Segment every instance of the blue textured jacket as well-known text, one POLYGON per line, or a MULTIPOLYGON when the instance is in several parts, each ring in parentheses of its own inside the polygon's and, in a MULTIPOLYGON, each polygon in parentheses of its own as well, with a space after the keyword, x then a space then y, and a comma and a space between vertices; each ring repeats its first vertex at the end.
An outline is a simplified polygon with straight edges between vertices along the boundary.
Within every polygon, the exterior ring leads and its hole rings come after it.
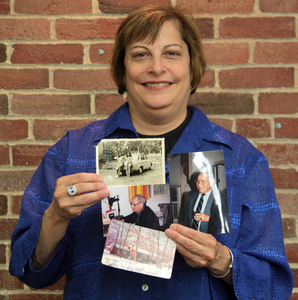
MULTIPOLYGON (((244 138, 232 133, 209 121, 203 112, 196 108, 190 107, 193 112, 193 117, 170 153, 181 153, 224 149, 224 153, 230 211, 231 233, 214 235, 217 240, 231 249, 234 255, 233 272, 233 288, 220 279, 212 277, 205 268, 191 268, 184 261, 180 254, 176 253, 172 276, 170 280, 120 270, 102 265, 101 260, 105 242, 102 231, 101 205, 99 203, 87 209, 78 217, 70 221, 66 234, 52 259, 45 268, 39 271, 33 271, 31 258, 37 241, 43 214, 52 201, 56 181, 59 177, 79 172, 96 172, 95 147, 102 138, 136 138, 137 134, 129 116, 128 104, 124 104, 107 119, 96 121, 79 130, 70 131, 57 143, 49 149, 32 179, 23 196, 20 219, 12 237, 10 272, 31 287, 42 288, 53 284, 66 272, 66 282, 63 299, 75 300, 120 299, 200 299, 204 300, 213 299, 217 300, 232 299, 288 299, 291 295, 293 284, 292 274, 285 255, 280 212, 266 158, 244 138)), ((169 182, 168 167, 166 163, 166 177, 169 182)))

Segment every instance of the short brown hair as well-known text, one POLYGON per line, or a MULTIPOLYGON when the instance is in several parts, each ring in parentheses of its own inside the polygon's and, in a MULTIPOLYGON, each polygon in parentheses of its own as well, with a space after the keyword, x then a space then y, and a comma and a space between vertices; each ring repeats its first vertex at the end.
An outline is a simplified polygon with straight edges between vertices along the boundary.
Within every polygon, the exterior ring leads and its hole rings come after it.
POLYGON ((190 66, 193 77, 191 84, 191 95, 195 92, 205 72, 206 64, 203 52, 200 33, 193 20, 190 14, 186 14, 179 8, 171 6, 163 6, 151 5, 136 10, 126 17, 118 29, 115 41, 113 54, 111 64, 111 71, 112 77, 116 84, 117 85, 119 94, 123 94, 126 90, 123 78, 125 71, 124 61, 126 48, 133 42, 141 41, 147 38, 150 43, 154 42, 158 34, 161 27, 165 21, 171 20, 178 21, 182 37, 188 47, 190 58, 190 66))

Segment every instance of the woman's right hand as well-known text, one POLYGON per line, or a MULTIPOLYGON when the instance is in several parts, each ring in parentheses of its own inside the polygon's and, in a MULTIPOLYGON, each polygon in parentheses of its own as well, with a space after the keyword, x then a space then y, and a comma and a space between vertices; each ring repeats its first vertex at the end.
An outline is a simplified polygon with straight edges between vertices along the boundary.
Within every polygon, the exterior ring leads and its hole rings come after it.
POLYGON ((39 270, 46 266, 53 256, 65 234, 70 220, 80 215, 83 210, 95 204, 110 194, 106 184, 103 181, 103 177, 93 173, 77 173, 79 174, 70 175, 62 177, 57 180, 54 194, 54 198, 48 209, 45 211, 42 221, 38 241, 32 258, 34 270, 39 270), (75 186, 77 190, 76 195, 68 195, 68 188, 71 186, 75 186))
POLYGON ((49 208, 52 214, 57 218, 61 220, 69 220, 80 215, 83 210, 95 204, 105 197, 109 196, 110 193, 107 187, 106 183, 103 182, 103 177, 100 175, 92 173, 79 173, 71 175, 65 176, 58 179, 55 187, 54 198, 49 208), (68 188, 74 185, 77 191, 75 195, 68 195, 68 188))

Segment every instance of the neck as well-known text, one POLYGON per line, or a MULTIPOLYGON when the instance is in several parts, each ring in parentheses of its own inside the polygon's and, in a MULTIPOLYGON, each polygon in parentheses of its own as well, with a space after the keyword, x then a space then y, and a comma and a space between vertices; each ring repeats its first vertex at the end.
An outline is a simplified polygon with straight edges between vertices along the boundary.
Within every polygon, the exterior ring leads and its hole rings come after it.
POLYGON ((168 132, 176 128, 185 120, 187 113, 187 108, 185 105, 184 109, 179 111, 179 113, 175 114, 172 112, 167 112, 160 109, 151 112, 147 110, 145 114, 132 112, 130 108, 131 119, 134 126, 139 133, 145 135, 160 135, 168 132))

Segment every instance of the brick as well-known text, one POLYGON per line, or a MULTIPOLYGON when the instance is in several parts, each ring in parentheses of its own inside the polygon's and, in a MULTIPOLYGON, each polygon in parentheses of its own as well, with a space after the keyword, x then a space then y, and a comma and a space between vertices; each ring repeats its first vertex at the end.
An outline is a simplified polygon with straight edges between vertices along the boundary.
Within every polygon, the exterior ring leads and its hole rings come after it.
MULTIPOLYGON (((10 164, 9 147, 8 145, 0 145, 0 165, 8 165, 10 164)), ((1 121, 0 123, 1 125, 1 121)), ((1 129, 0 131, 1 133, 1 129)))
POLYGON ((261 93, 259 96, 259 111, 260 113, 271 114, 290 114, 297 113, 298 111, 298 93, 261 93))
POLYGON ((7 115, 8 113, 8 100, 7 95, 0 95, 0 115, 7 115))
POLYGON ((0 120, 0 140, 4 141, 15 140, 24 139, 28 137, 28 124, 26 120, 0 120))
POLYGON ((7 196, 3 195, 0 195, 0 215, 6 215, 7 213, 7 196))
POLYGON ((50 146, 42 145, 17 145, 12 147, 13 149, 13 165, 16 166, 38 166, 40 163, 43 157, 50 146))
POLYGON ((211 122, 215 122, 214 123, 219 125, 230 131, 232 131, 233 121, 229 119, 219 118, 209 118, 211 122))
POLYGON ((279 38, 283 39, 288 38, 295 38, 295 17, 251 17, 253 18, 248 17, 244 18, 233 17, 231 18, 229 17, 224 19, 220 20, 219 27, 219 37, 222 38, 279 38))
POLYGON ((3 192, 19 191, 23 192, 29 183, 35 171, 31 170, 14 170, 8 171, 0 170, 0 190, 3 192))
POLYGON ((18 195, 14 195, 13 197, 12 195, 12 213, 16 215, 20 215, 21 208, 21 204, 22 196, 18 195))
MULTIPOLYGON (((7 57, 6 52, 6 47, 7 49, 6 45, 2 44, 0 44, 0 63, 6 62, 7 57)), ((0 2, 0 6, 1 8, 1 4, 0 2)))
MULTIPOLYGON (((5 15, 10 14, 10 0, 0 0, 0 15, 5 15)), ((1 300, 1 295, 0 298, 1 300)))
POLYGON ((103 12, 106 13, 115 13, 122 14, 129 13, 147 4, 151 4, 166 5, 170 4, 170 0, 154 0, 146 1, 136 0, 132 1, 122 0, 98 0, 99 9, 103 12))
POLYGON ((49 75, 48 70, 42 69, 0 69, 0 89, 43 89, 49 87, 49 75))
POLYGON ((106 69, 86 70, 79 69, 77 70, 54 70, 54 85, 56 89, 79 90, 94 90, 111 89, 115 89, 116 86, 111 77, 110 70, 106 69))
POLYGON ((296 222, 295 218, 283 218, 282 221, 282 225, 284 238, 287 238, 296 237, 296 222))
POLYGON ((83 64, 83 45, 73 44, 53 45, 49 44, 45 45, 33 44, 19 44, 14 46, 13 45, 14 50, 10 61, 14 64, 62 64, 60 63, 69 64, 83 64))
POLYGON ((0 264, 6 264, 6 245, 2 244, 0 244, 0 264))
POLYGON ((204 111, 207 114, 253 114, 254 110, 254 105, 253 96, 249 94, 217 93, 196 93, 190 97, 189 104, 197 107, 204 111))
MULTIPOLYGON (((18 220, 16 219, 0 219, 0 239, 11 239, 12 234, 17 224, 18 220)), ((1 285, 1 279, 0 281, 0 287, 1 285)))
POLYGON ((58 40, 78 40, 109 39, 113 39, 115 36, 118 28, 122 20, 123 19, 117 19, 101 18, 94 20, 80 20, 60 19, 55 22, 56 28, 56 36, 58 40))
POLYGON ((280 144, 270 143, 259 143, 258 142, 257 147, 260 151, 264 153, 270 165, 288 165, 295 164, 296 166, 298 159, 298 144, 294 144, 284 143, 280 144))
POLYGON ((12 195, 12 214, 15 215, 19 216, 20 215, 21 207, 22 195, 12 195))
POLYGON ((254 62, 261 63, 273 64, 277 63, 294 64, 298 64, 298 55, 297 57, 298 49, 298 43, 296 42, 273 43, 265 43, 257 42, 254 53, 254 62))
POLYGON ((214 87, 215 83, 215 75, 214 70, 208 69, 207 69, 198 87, 198 88, 209 87, 214 87))
POLYGON ((297 198, 298 194, 292 193, 277 193, 277 197, 280 208, 282 214, 285 214, 298 215, 298 207, 297 198))
POLYGON ((196 25, 200 31, 202 39, 203 38, 214 38, 214 19, 212 18, 194 18, 194 21, 196 25))
POLYGON ((291 138, 293 139, 298 138, 298 118, 285 118, 279 117, 281 118, 275 118, 275 124, 278 124, 282 126, 280 128, 276 128, 275 126, 275 137, 278 138, 291 138))
POLYGON ((90 51, 89 55, 90 57, 90 61, 93 63, 105 64, 109 64, 111 61, 113 48, 114 44, 110 43, 102 43, 98 44, 92 45, 90 47, 90 51))
POLYGON ((26 40, 27 39, 50 39, 50 20, 42 19, 38 18, 36 19, 0 19, 0 39, 14 39, 18 40, 22 39, 26 40))
POLYGON ((294 68, 285 68, 281 67, 279 68, 246 68, 242 69, 222 70, 219 73, 219 78, 220 86, 223 88, 235 89, 240 88, 259 88, 282 87, 294 87, 294 68))
POLYGON ((244 118, 246 119, 237 119, 236 122, 236 133, 241 135, 247 138, 266 138, 271 137, 271 123, 269 119, 244 118))
POLYGON ((289 299, 290 300, 298 300, 298 293, 296 293, 294 292, 289 299))
POLYGON ((24 115, 65 115, 90 114, 90 95, 74 95, 70 94, 64 95, 47 95, 43 94, 35 95, 28 95, 14 94, 12 101, 11 110, 13 114, 24 115))
MULTIPOLYGON (((16 277, 10 275, 8 271, 9 270, 0 270, 0 288, 4 289, 9 290, 19 289, 23 287, 23 283, 16 277)), ((1 225, 1 221, 0 219, 0 223, 1 225)))
POLYGON ((249 57, 249 47, 247 43, 204 43, 204 51, 208 65, 216 65, 220 64, 227 65, 240 64, 244 64, 248 63, 249 57))
POLYGON ((52 140, 54 141, 59 139, 66 134, 67 131, 81 128, 95 120, 93 120, 88 119, 88 120, 81 119, 83 120, 75 119, 77 120, 48 120, 38 119, 34 121, 34 135, 36 140, 52 140))
POLYGON ((248 13, 253 13, 254 0, 241 0, 237 1, 233 0, 219 1, 197 0, 177 0, 177 5, 181 5, 188 8, 193 14, 205 14, 209 13, 214 14, 227 14, 248 13))
POLYGON ((298 261, 298 244, 292 243, 294 244, 286 244, 285 247, 286 255, 288 259, 289 263, 297 263, 298 261))
POLYGON ((280 1, 272 0, 260 0, 259 4, 261 12, 274 12, 289 13, 293 13, 298 12, 298 1, 296 0, 284 0, 280 1))
POLYGON ((105 115, 109 115, 113 112, 124 103, 124 102, 123 98, 119 95, 111 94, 99 94, 95 96, 96 114, 105 115))
POLYGON ((16 13, 25 14, 31 14, 54 15, 59 15, 64 14, 62 15, 79 14, 87 14, 92 12, 92 0, 60 0, 56 1, 40 0, 25 0, 27 1, 19 0, 15 0, 14 9, 16 13))
MULTIPOLYGON (((298 269, 292 269, 293 276, 294 282, 294 287, 298 287, 298 269)), ((297 296, 298 298, 298 294, 296 294, 297 296)))
POLYGON ((63 300, 63 296, 62 294, 58 295, 60 294, 31 294, 25 293, 27 294, 12 294, 9 296, 9 300, 63 300))
POLYGON ((297 177, 298 179, 298 173, 295 169, 291 168, 287 169, 273 168, 270 169, 271 172, 275 187, 275 188, 284 189, 298 189, 298 182, 297 177))

